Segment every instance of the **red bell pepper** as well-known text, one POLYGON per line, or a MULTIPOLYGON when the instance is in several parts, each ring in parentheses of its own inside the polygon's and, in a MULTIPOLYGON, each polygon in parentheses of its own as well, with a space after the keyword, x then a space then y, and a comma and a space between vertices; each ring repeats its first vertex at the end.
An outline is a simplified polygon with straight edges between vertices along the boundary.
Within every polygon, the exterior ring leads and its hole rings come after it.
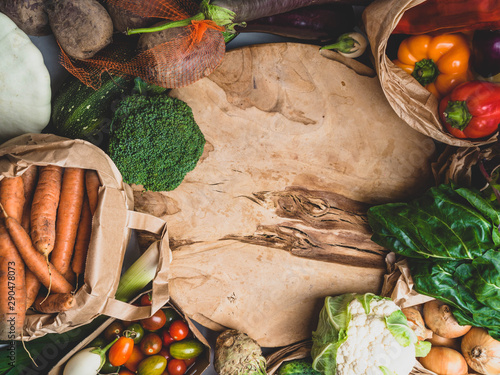
POLYGON ((458 86, 448 95, 441 100, 439 106, 439 115, 442 122, 446 129, 454 136, 458 138, 483 138, 491 135, 497 131, 500 124, 500 84, 481 81, 468 81, 458 86))

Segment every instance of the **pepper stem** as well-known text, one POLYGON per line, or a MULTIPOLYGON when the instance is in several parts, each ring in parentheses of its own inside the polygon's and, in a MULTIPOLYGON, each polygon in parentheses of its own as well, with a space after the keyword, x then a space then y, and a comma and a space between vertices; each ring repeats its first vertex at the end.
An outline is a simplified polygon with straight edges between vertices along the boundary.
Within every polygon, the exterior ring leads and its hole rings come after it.
POLYGON ((471 120, 472 116, 469 111, 467 105, 466 101, 449 101, 444 112, 444 116, 448 124, 454 128, 458 129, 462 131, 465 129, 471 120))
POLYGON ((412 75, 421 85, 425 86, 435 81, 437 77, 440 73, 436 65, 432 59, 424 59, 415 63, 415 67, 412 73, 412 75))

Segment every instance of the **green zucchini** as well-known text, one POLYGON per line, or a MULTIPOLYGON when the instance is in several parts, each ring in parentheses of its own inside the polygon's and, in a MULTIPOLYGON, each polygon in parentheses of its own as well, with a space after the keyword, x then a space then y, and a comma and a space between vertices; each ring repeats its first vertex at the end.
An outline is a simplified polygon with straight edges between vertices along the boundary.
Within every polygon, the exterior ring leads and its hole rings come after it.
POLYGON ((125 96, 130 94, 134 85, 134 80, 127 78, 103 74, 101 87, 96 90, 87 86, 79 80, 73 76, 69 76, 63 83, 58 91, 53 98, 51 130, 54 134, 73 139, 83 139, 100 146, 107 137, 113 113, 113 108, 116 102, 125 96))
POLYGON ((278 371, 278 375, 321 375, 321 373, 313 369, 310 361, 296 359, 298 360, 293 360, 285 362, 279 367, 278 371))
POLYGON ((185 340, 178 341, 170 344, 169 349, 170 353, 173 358, 180 359, 190 359, 195 358, 201 354, 204 349, 204 345, 199 341, 195 339, 183 339, 185 340))

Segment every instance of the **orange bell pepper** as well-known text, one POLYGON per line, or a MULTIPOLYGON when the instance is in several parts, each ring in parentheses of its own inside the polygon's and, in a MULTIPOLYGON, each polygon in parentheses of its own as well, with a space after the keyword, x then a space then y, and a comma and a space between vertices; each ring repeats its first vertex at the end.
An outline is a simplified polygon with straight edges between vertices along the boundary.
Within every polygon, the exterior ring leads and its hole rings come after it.
POLYGON ((418 82, 439 99, 448 94, 453 88, 466 81, 473 79, 469 69, 469 59, 471 51, 467 40, 463 35, 458 34, 444 34, 436 36, 425 35, 415 35, 403 40, 400 45, 398 51, 398 58, 393 63, 412 75, 418 82))

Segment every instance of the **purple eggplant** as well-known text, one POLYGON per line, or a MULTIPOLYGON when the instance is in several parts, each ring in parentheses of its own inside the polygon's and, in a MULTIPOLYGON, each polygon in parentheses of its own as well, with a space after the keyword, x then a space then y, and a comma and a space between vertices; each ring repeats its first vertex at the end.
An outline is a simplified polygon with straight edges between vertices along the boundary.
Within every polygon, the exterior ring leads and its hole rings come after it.
POLYGON ((238 32, 260 32, 265 33, 312 42, 324 42, 336 39, 342 34, 353 30, 356 25, 356 19, 353 7, 347 4, 334 3, 332 4, 314 5, 297 9, 291 11, 257 19, 247 22, 245 27, 236 25, 235 30, 238 32))
POLYGON ((192 21, 207 20, 213 20, 217 25, 225 27, 226 31, 233 32, 235 27, 241 24, 255 20, 260 18, 272 16, 298 9, 314 5, 331 4, 347 4, 353 6, 366 6, 374 0, 201 0, 199 7, 199 13, 183 20, 171 21, 155 27, 134 29, 126 31, 128 35, 140 33, 161 31, 165 29, 190 25, 192 21))
POLYGON ((476 73, 485 78, 491 77, 500 73, 500 30, 478 30, 474 32, 472 43, 471 63, 472 67, 476 73))

